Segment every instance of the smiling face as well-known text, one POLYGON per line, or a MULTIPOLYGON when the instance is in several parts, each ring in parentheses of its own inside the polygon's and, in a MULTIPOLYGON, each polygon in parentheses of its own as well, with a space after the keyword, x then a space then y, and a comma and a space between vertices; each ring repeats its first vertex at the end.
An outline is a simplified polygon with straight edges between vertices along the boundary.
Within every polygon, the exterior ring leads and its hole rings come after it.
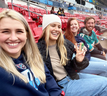
POLYGON ((51 45, 56 44, 56 40, 57 41, 59 36, 61 33, 61 27, 60 23, 56 22, 55 23, 51 23, 50 25, 49 36, 49 45, 51 45))
POLYGON ((95 25, 95 23, 94 19, 90 19, 86 22, 85 26, 88 31, 88 32, 92 32, 93 29, 95 25))
POLYGON ((70 25, 70 31, 76 36, 79 29, 79 25, 77 21, 75 20, 71 20, 70 25))
POLYGON ((20 22, 16 20, 9 18, 4 18, 0 20, 0 44, 1 48, 5 49, 4 50, 10 57, 17 58, 20 56, 21 51, 25 44, 26 43, 27 35, 24 25, 20 22))

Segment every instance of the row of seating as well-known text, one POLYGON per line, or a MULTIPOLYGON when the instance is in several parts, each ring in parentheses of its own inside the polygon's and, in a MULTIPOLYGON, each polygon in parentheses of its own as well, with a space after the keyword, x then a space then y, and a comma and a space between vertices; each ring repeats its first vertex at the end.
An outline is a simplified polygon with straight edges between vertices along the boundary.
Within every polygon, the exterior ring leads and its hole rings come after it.
MULTIPOLYGON (((41 28, 37 27, 42 24, 42 15, 45 14, 46 14, 46 10, 34 7, 29 7, 29 10, 34 12, 37 13, 39 13, 37 14, 33 14, 35 13, 30 12, 30 16, 29 18, 28 7, 27 6, 19 4, 13 4, 16 5, 16 6, 13 6, 14 10, 15 10, 19 12, 23 15, 24 15, 29 24, 32 31, 35 39, 37 43, 38 39, 42 33, 42 28, 40 27, 41 28), (20 7, 23 7, 21 8, 19 8, 20 7), (27 10, 23 10, 25 9, 26 9, 27 10), (37 15, 39 14, 40 14, 41 15, 37 15), (23 8, 24 8, 24 9, 21 9, 23 8), (20 6, 18 7, 17 6, 18 6, 20 6)), ((79 19, 80 19, 79 24, 80 24, 80 28, 84 26, 83 20, 88 16, 90 15, 80 14, 71 14, 67 12, 65 12, 65 15, 67 16, 59 16, 61 20, 62 24, 62 30, 65 31, 66 29, 68 19, 72 17, 79 19)), ((101 21, 101 25, 107 25, 107 21, 105 20, 100 20, 101 21)), ((8 6, 11 10, 12 8, 12 4, 9 2, 8 1, 8 6)), ((92 16, 97 20, 99 20, 99 18, 98 16, 92 16)), ((101 35, 98 31, 94 30, 95 31, 97 35, 101 35)), ((47 11, 49 15, 50 13, 49 9, 48 11, 47 11)))

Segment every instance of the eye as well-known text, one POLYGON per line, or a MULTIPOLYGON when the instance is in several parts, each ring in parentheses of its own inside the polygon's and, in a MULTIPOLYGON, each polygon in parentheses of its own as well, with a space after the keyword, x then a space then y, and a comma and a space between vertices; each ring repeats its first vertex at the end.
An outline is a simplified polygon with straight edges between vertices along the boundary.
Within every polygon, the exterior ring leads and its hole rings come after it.
POLYGON ((52 27, 55 27, 55 24, 51 24, 52 27))
POLYGON ((61 27, 59 24, 58 28, 60 29, 61 27))
POLYGON ((77 23, 74 24, 77 25, 77 23))
POLYGON ((21 30, 17 30, 17 33, 25 33, 21 30))
POLYGON ((8 33, 10 31, 5 30, 7 31, 2 31, 2 33, 8 33))

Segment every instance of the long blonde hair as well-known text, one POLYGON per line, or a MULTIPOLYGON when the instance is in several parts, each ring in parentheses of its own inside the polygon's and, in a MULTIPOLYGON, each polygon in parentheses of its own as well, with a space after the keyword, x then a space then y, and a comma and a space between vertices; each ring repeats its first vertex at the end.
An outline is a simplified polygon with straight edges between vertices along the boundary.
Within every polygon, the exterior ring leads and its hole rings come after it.
MULTIPOLYGON (((57 41, 57 45, 59 49, 61 58, 60 64, 65 66, 68 60, 67 57, 67 51, 64 44, 65 43, 67 42, 64 42, 64 38, 62 33, 62 29, 61 32, 61 33, 57 41)), ((49 25, 43 30, 42 37, 40 38, 44 38, 46 43, 46 55, 48 55, 48 51, 49 41, 49 37, 50 31, 49 33, 50 25, 49 25)))
MULTIPOLYGON (((26 63, 27 61, 27 63, 30 67, 35 76, 38 77, 41 82, 41 83, 45 83, 46 81, 46 77, 44 68, 44 64, 40 54, 37 46, 34 39, 30 28, 27 22, 23 16, 19 13, 13 10, 4 10, 4 11, 0 13, 0 21, 3 18, 9 18, 7 17, 11 18, 15 20, 17 20, 23 24, 27 33, 27 40, 25 45, 22 50, 23 50, 26 56, 27 60, 26 63)), ((28 82, 26 78, 19 72, 17 70, 13 61, 11 57, 8 56, 4 50, 0 47, 0 67, 2 67, 3 68, 14 76, 15 75, 17 76, 25 82, 27 83, 28 82)))

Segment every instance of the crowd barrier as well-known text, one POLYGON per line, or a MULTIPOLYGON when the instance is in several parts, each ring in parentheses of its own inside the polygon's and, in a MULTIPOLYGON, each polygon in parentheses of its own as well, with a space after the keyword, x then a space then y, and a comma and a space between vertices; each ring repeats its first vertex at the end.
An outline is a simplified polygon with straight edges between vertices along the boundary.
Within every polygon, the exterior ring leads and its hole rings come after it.
POLYGON ((64 8, 65 9, 66 8, 67 10, 68 6, 66 3, 59 2, 57 1, 45 0, 32 0, 30 1, 38 2, 48 5, 58 7, 64 8))

